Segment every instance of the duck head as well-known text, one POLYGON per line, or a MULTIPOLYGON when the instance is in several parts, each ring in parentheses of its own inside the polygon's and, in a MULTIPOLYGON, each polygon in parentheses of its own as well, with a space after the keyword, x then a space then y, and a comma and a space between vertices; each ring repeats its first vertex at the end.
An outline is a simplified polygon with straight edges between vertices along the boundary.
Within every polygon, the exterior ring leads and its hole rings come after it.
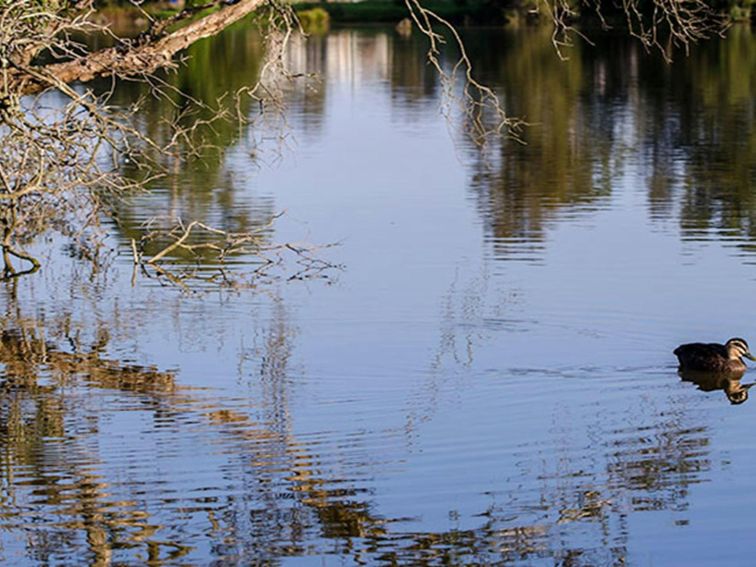
POLYGON ((728 354, 728 358, 732 360, 738 360, 744 357, 755 361, 756 359, 752 353, 751 355, 749 347, 745 340, 741 338, 730 338, 725 345, 728 354))

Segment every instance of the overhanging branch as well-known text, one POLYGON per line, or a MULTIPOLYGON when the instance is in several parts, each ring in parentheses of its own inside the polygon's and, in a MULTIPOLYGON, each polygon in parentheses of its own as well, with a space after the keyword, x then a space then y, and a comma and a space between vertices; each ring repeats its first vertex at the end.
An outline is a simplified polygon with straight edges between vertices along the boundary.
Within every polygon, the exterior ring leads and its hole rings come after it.
POLYGON ((174 55, 199 40, 210 37, 259 9, 267 0, 241 0, 234 4, 225 6, 161 38, 125 48, 121 46, 103 49, 69 61, 38 66, 36 70, 44 72, 32 73, 20 66, 16 66, 12 63, 6 78, 6 91, 24 95, 34 94, 55 86, 41 77, 48 76, 55 76, 58 82, 71 83, 75 81, 86 82, 98 77, 117 76, 128 76, 150 74, 163 67, 171 66, 174 55))

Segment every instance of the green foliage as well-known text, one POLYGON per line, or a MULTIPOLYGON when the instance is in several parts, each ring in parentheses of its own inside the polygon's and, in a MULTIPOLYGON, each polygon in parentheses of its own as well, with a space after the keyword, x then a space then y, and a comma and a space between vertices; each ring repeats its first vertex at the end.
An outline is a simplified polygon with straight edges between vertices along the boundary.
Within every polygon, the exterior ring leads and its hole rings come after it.
POLYGON ((328 31, 330 22, 330 17, 327 11, 320 7, 316 7, 297 12, 297 15, 305 31, 309 33, 324 33, 328 31))
POLYGON ((736 3, 730 6, 729 11, 730 18, 735 22, 748 22, 751 18, 754 2, 750 0, 744 0, 744 1, 736 3))

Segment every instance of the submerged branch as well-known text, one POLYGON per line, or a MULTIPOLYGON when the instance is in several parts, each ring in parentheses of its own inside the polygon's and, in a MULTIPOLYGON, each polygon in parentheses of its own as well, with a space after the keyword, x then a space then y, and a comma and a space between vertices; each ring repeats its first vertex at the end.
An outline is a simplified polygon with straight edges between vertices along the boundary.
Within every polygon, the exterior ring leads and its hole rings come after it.
MULTIPOLYGON (((255 287, 262 281, 279 280, 327 279, 331 277, 330 272, 338 271, 341 267, 318 256, 317 251, 333 246, 295 245, 291 243, 269 243, 266 238, 267 232, 281 213, 272 217, 269 222, 250 231, 240 232, 226 231, 198 221, 184 225, 179 218, 171 228, 149 230, 139 241, 131 240, 131 251, 134 264, 148 277, 156 276, 187 291, 193 291, 193 282, 216 282, 235 289, 255 287), (160 243, 161 248, 147 259, 146 249, 160 243), (242 262, 235 262, 236 268, 232 271, 227 262, 231 257, 242 258, 242 262), (295 269, 288 267, 286 256, 292 257, 295 269), (238 270, 239 264, 247 267, 238 270)), ((148 230, 157 220, 153 219, 144 224, 148 230)))

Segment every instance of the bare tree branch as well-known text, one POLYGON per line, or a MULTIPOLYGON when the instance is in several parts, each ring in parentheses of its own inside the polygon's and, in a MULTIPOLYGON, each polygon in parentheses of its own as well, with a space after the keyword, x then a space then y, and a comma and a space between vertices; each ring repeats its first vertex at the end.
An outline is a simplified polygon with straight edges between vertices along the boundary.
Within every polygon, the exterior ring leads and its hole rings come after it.
MULTIPOLYGON (((10 67, 6 80, 6 91, 24 95, 34 94, 53 86, 47 78, 54 76, 58 82, 69 84, 75 81, 86 82, 98 77, 114 75, 118 76, 143 75, 152 73, 161 68, 174 66, 173 58, 176 53, 199 40, 212 36, 257 10, 266 3, 266 0, 241 0, 234 4, 225 4, 217 11, 209 14, 163 37, 143 41, 132 46, 120 45, 80 56, 68 61, 44 65, 44 72, 35 72, 23 61, 18 61, 11 57, 8 61, 10 67)), ((74 20, 68 23, 70 29, 87 27, 86 21, 74 20)), ((219 2, 213 2, 209 6, 222 4, 219 2)), ((23 5, 29 0, 19 0, 23 5)))

